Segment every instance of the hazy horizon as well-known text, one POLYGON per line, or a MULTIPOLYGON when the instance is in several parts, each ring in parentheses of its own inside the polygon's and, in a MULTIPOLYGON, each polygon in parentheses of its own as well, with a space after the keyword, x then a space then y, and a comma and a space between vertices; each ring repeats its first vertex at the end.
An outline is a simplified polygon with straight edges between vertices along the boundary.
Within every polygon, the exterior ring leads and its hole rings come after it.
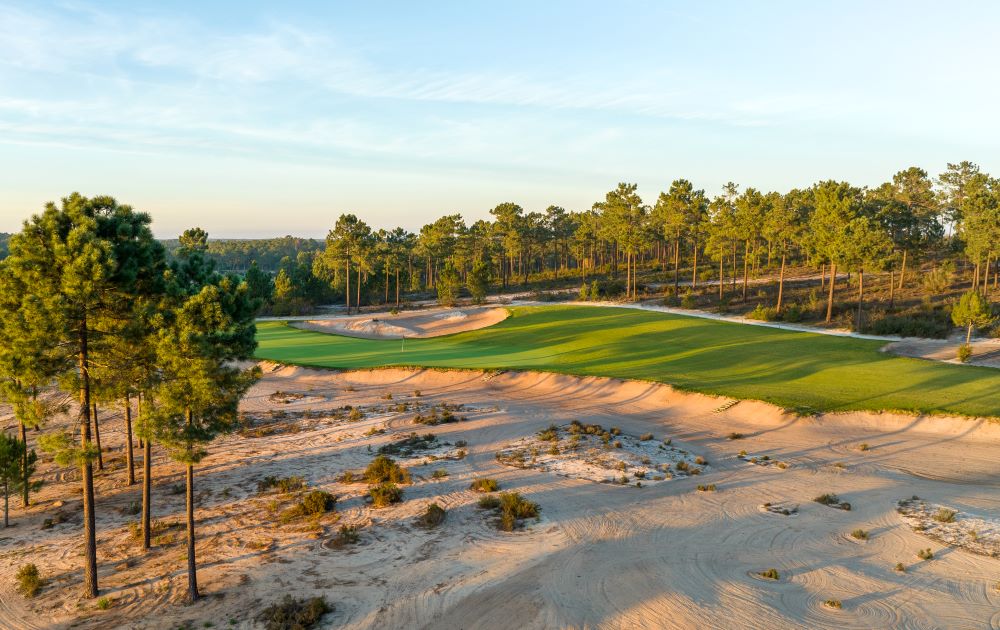
POLYGON ((170 239, 192 224, 205 228, 214 238, 323 237, 340 213, 353 212, 374 226, 415 229, 445 213, 459 212, 471 223, 500 202, 513 201, 532 211, 554 204, 584 210, 620 181, 636 182, 647 203, 679 176, 715 195, 726 181, 780 192, 830 178, 875 186, 906 166, 920 166, 936 177, 950 161, 971 160, 988 172, 1000 169, 1000 125, 992 112, 1000 87, 979 71, 1000 57, 991 29, 1000 15, 1000 4, 966 3, 959 12, 934 3, 802 5, 796 3, 684 5, 579 3, 468 5, 461 3, 324 6, 320 3, 289 6, 181 3, 140 8, 124 2, 0 3, 0 231, 17 231, 24 218, 68 193, 109 194, 153 215, 156 236, 170 239))

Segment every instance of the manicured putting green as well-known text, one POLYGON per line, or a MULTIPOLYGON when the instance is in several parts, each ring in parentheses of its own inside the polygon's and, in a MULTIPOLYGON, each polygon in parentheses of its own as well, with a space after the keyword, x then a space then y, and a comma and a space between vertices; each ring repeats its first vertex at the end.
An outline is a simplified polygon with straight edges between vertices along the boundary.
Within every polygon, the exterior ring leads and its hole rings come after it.
POLYGON ((346 369, 391 366, 538 370, 585 376, 602 376, 663 382, 684 389, 745 399, 759 399, 787 407, 821 410, 898 410, 1000 417, 1000 371, 896 357, 879 352, 882 342, 765 328, 634 309, 579 306, 512 307, 512 317, 492 327, 445 337, 406 340, 404 350, 400 341, 359 339, 300 330, 279 322, 259 323, 257 357, 290 364, 346 369))

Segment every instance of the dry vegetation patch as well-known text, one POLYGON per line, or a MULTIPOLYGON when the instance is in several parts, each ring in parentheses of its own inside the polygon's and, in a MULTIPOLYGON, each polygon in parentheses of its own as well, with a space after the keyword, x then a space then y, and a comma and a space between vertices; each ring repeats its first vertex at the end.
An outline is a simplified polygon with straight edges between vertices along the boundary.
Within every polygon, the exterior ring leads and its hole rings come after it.
POLYGON ((661 442, 653 440, 650 433, 639 437, 624 434, 617 428, 606 429, 598 424, 585 424, 575 421, 567 425, 551 425, 533 436, 522 438, 503 447, 496 454, 497 462, 519 468, 532 468, 569 477, 605 483, 655 483, 673 478, 700 474, 709 465, 704 459, 672 445, 669 440, 661 442))
POLYGON ((1000 557, 1000 520, 980 517, 940 505, 927 502, 915 496, 898 502, 897 511, 912 529, 942 544, 960 548, 979 554, 994 557, 1000 557))

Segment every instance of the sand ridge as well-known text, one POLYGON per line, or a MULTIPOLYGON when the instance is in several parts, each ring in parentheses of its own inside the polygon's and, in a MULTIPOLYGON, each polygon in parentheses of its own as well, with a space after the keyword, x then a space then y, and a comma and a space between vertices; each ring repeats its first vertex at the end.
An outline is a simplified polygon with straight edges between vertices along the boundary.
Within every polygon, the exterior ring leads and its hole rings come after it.
POLYGON ((509 316, 508 309, 495 307, 464 307, 409 311, 393 314, 389 312, 369 313, 353 316, 344 316, 289 322, 293 327, 320 332, 370 339, 431 338, 484 328, 499 323, 509 316))
MULTIPOLYGON (((326 596, 337 608, 324 625, 349 628, 420 627, 756 628, 995 627, 1000 621, 1000 560, 944 545, 914 529, 897 511, 898 502, 913 495, 987 520, 1000 517, 1000 424, 985 421, 861 413, 798 417, 764 403, 744 401, 720 411, 727 399, 675 391, 665 385, 551 374, 392 369, 340 372, 269 364, 241 407, 258 430, 219 439, 197 471, 200 580, 207 597, 196 606, 184 606, 183 543, 165 542, 144 558, 128 536, 129 506, 138 499, 138 487, 123 488, 121 468, 97 476, 101 588, 116 604, 107 612, 78 597, 80 540, 78 486, 71 470, 43 468, 47 484, 26 514, 14 500, 14 526, 0 543, 0 628, 99 627, 174 628, 183 623, 253 627, 256 611, 285 593, 326 596), (494 456, 504 445, 575 420, 619 427, 624 435, 654 434, 689 452, 703 454, 711 465, 700 475, 642 487, 609 484, 501 464, 494 456), (467 445, 464 459, 412 460, 413 482, 400 505, 375 511, 364 499, 365 485, 341 483, 343 471, 361 469, 379 449, 413 432, 467 445), (255 485, 267 475, 301 475, 309 485, 338 495, 338 511, 319 533, 279 523, 255 485), (522 531, 503 534, 475 504, 479 496, 467 486, 484 475, 542 505, 542 519, 522 531), (12 591, 11 574, 29 556, 52 581, 36 601, 27 602, 12 591), (445 403, 461 406, 466 420, 432 426, 414 425, 415 410, 445 403), (430 531, 414 522, 431 501, 449 510, 445 523, 430 531), (342 523, 359 527, 359 544, 335 551, 327 544, 342 523), (738 457, 741 450, 790 463, 786 469, 751 465, 738 457), (811 501, 827 491, 852 504, 849 512, 811 501), (71 515, 68 523, 41 530, 42 520, 62 511, 71 515), (762 510, 764 504, 798 506, 795 517, 762 510), (782 574, 778 581, 762 579, 757 572, 774 567, 782 574), (848 535, 859 527, 871 533, 866 542, 848 535), (364 418, 350 421, 345 405, 361 410, 364 418), (916 551, 931 547, 934 560, 919 560, 916 551), (717 484, 716 492, 698 492, 697 484, 717 484), (842 600, 840 611, 822 604, 830 598, 842 600)), ((183 515, 183 494, 174 494, 183 469, 156 455, 154 519, 177 523, 183 515)), ((121 419, 109 410, 101 434, 109 448, 121 449, 121 419)), ((117 463, 120 449, 106 456, 117 463)))

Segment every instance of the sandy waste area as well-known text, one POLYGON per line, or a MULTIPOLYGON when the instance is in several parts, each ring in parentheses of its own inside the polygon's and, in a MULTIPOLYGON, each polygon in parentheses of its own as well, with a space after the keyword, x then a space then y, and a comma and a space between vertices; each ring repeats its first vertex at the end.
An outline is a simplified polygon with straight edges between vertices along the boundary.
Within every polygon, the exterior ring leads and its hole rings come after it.
POLYGON ((362 338, 377 339, 427 338, 447 335, 484 328, 503 321, 509 314, 507 309, 498 307, 469 307, 462 308, 404 311, 394 315, 388 312, 290 322, 291 326, 302 329, 362 338))
MULTIPOLYGON (((243 403, 244 428, 213 443, 196 474, 199 577, 203 600, 186 606, 182 469, 154 449, 154 549, 143 555, 134 533, 141 487, 125 485, 121 411, 101 411, 106 469, 96 475, 99 574, 107 611, 80 597, 82 538, 78 472, 46 462, 38 473, 45 484, 27 511, 12 497, 12 527, 0 533, 0 628, 257 628, 260 610, 284 596, 324 596, 333 607, 322 627, 376 628, 1000 628, 1000 456, 1000 424, 976 420, 859 413, 798 417, 766 404, 681 393, 656 384, 544 374, 390 369, 342 372, 265 365, 265 374, 243 403), (516 491, 540 507, 540 517, 524 519, 514 531, 503 531, 470 484, 480 478, 496 479, 500 491, 516 491), (410 471, 400 504, 373 508, 362 472, 381 453, 410 471), (304 494, 317 488, 336 496, 336 509, 316 518, 297 518, 291 510, 304 494), (36 563, 47 585, 30 601, 14 591, 14 573, 23 562, 36 563), (432 528, 418 522, 432 502, 446 510, 444 521, 432 528)), ((0 408, 6 428, 14 427, 8 410, 0 408)))

